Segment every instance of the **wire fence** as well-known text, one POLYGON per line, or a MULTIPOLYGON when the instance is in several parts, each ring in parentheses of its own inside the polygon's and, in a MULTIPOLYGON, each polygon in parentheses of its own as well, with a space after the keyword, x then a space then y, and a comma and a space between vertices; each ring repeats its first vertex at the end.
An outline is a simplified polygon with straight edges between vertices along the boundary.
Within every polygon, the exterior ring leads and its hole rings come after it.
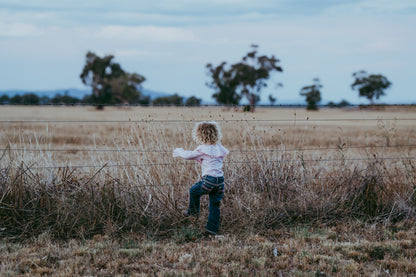
MULTIPOLYGON (((164 166, 182 165, 183 166, 190 164, 194 162, 165 162, 161 163, 134 163, 114 164, 110 164, 106 163, 103 165, 94 164, 96 165, 69 165, 39 166, 30 166, 29 169, 61 169, 66 168, 71 169, 94 168, 104 168, 127 167, 134 167, 138 168, 141 167, 164 166)), ((289 159, 267 160, 261 160, 262 163, 268 164, 279 163, 292 163, 297 162, 302 163, 319 162, 336 162, 359 161, 377 161, 394 160, 398 161, 405 160, 416 160, 416 156, 410 156, 406 157, 398 156, 392 156, 390 157, 379 157, 357 158, 342 158, 320 159, 305 159, 301 158, 295 159, 289 159)), ((251 161, 225 161, 224 164, 258 164, 260 160, 253 160, 251 161)))
MULTIPOLYGON (((202 121, 195 119, 179 119, 165 120, 167 119, 155 120, 144 119, 142 120, 0 120, 0 124, 68 124, 107 123, 145 123, 174 123, 181 124, 190 122, 191 123, 202 121)), ((364 145, 352 146, 340 145, 336 147, 299 148, 289 149, 252 149, 248 150, 238 149, 233 149, 229 151, 232 153, 261 153, 298 152, 335 150, 344 151, 350 149, 368 149, 381 148, 385 149, 404 148, 411 149, 416 148, 416 145, 411 144, 405 145, 364 145)), ((5 147, 0 149, 2 156, 7 152, 98 152, 137 153, 158 153, 162 154, 171 153, 173 150, 150 150, 128 149, 113 149, 51 148, 17 148, 5 147)), ((364 121, 416 121, 416 118, 382 118, 329 118, 313 119, 309 118, 303 119, 215 119, 219 122, 229 122, 233 123, 244 122, 317 122, 364 121)), ((304 159, 302 156, 297 159, 263 160, 261 161, 267 163, 290 162, 300 162, 304 163, 315 162, 365 161, 376 160, 382 161, 385 160, 416 160, 414 156, 398 156, 394 157, 349 158, 313 159, 304 159)), ((181 165, 181 163, 142 163, 138 164, 115 164, 95 165, 65 165, 43 166, 32 166, 31 169, 53 169, 70 168, 74 169, 108 167, 106 168, 117 167, 140 167, 181 165)), ((226 161, 225 164, 244 164, 259 163, 258 159, 251 161, 226 161)), ((397 106, 409 106, 413 107, 415 105, 394 105, 397 106)), ((182 163, 183 166, 188 163, 182 163)))
MULTIPOLYGON (((174 119, 170 120, 166 119, 157 120, 157 119, 128 120, 0 120, 0 124, 110 124, 135 123, 133 124, 144 123, 146 124, 151 123, 175 123, 179 124, 188 123, 194 123, 208 120, 206 119, 174 119)), ((302 118, 282 119, 214 119, 215 121, 220 122, 227 123, 250 122, 334 122, 347 121, 351 122, 370 121, 416 121, 416 117, 414 118, 400 118, 396 117, 392 118, 386 118, 379 117, 375 118, 308 118, 300 119, 302 118)))
MULTIPOLYGON (((342 151, 350 149, 361 149, 384 148, 416 148, 416 145, 372 145, 350 146, 341 146, 336 147, 328 147, 306 148, 284 149, 262 149, 244 150, 240 149, 230 150, 231 153, 246 153, 269 152, 296 152, 317 151, 334 150, 338 150, 342 151)), ((173 150, 150 150, 128 149, 93 149, 71 148, 61 148, 57 149, 51 148, 0 148, 0 151, 27 152, 106 152, 129 153, 171 153, 173 150)))

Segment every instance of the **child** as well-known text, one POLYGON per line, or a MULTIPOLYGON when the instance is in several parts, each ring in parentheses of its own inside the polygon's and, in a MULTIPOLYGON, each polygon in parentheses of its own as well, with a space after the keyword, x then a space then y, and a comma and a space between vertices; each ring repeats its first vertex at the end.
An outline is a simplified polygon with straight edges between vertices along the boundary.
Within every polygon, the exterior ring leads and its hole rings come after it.
POLYGON ((188 160, 194 160, 201 164, 202 174, 202 179, 191 187, 190 194, 189 206, 188 210, 183 212, 184 216, 198 216, 200 209, 200 197, 205 194, 209 194, 209 211, 208 220, 205 231, 209 234, 216 235, 219 229, 220 211, 220 202, 224 194, 224 180, 222 168, 224 157, 230 152, 220 144, 221 132, 218 124, 213 121, 209 122, 202 122, 196 125, 192 134, 195 141, 200 145, 193 151, 187 151, 180 148, 173 149, 173 157, 181 157, 188 160))

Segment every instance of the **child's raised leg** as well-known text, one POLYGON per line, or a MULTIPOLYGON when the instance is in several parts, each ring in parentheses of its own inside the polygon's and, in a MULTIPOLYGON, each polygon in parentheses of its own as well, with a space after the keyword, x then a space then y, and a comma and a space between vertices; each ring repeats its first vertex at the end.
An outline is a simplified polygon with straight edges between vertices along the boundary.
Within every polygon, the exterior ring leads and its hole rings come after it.
POLYGON ((189 207, 187 213, 188 215, 193 216, 198 216, 200 211, 200 197, 205 194, 206 194, 210 193, 203 189, 203 185, 204 183, 203 181, 199 181, 192 186, 190 190, 190 194, 189 207))

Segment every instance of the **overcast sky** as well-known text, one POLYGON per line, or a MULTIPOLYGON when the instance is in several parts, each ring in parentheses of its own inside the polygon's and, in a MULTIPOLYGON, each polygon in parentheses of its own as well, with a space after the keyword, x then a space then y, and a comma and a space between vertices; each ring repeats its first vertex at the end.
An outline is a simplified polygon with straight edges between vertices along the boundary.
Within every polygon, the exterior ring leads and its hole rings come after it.
POLYGON ((412 0, 207 0, 139 0, 60 0, 0 0, 0 90, 14 89, 37 90, 73 88, 85 88, 79 77, 84 65, 86 51, 92 51, 99 55, 112 54, 125 71, 138 73, 147 77, 142 86, 148 89, 187 96, 195 95, 211 102, 214 91, 204 84, 210 80, 205 68, 207 63, 218 64, 223 61, 230 63, 238 62, 247 52, 251 44, 258 44, 260 54, 273 55, 280 59, 284 72, 275 75, 273 81, 283 83, 282 89, 271 84, 267 91, 262 92, 263 101, 271 93, 281 101, 300 99, 299 92, 303 86, 312 84, 313 78, 317 77, 321 79, 323 103, 345 99, 349 101, 366 103, 365 99, 358 99, 358 92, 351 90, 352 73, 359 70, 384 75, 394 84, 380 102, 395 103, 416 102, 414 83, 416 76, 416 1, 412 0))

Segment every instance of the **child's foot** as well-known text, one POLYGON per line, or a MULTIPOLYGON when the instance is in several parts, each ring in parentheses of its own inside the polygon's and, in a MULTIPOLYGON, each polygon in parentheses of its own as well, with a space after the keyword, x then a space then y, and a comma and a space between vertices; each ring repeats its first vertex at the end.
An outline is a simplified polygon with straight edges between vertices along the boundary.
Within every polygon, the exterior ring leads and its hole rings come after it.
POLYGON ((185 217, 191 217, 196 219, 198 218, 198 214, 194 214, 188 213, 190 212, 186 210, 182 212, 182 215, 185 217))
POLYGON ((218 234, 216 232, 208 230, 209 229, 205 229, 205 235, 208 236, 215 236, 218 234))

